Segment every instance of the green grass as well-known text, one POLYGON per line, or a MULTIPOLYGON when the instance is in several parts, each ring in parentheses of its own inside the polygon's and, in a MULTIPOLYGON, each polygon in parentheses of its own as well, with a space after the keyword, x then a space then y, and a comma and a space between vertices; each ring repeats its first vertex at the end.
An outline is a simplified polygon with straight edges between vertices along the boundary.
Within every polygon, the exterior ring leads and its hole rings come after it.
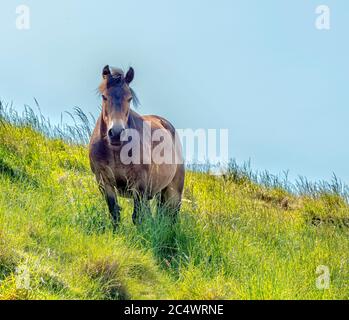
POLYGON ((87 147, 69 144, 60 139, 48 138, 22 123, 10 125, 7 120, 0 127, 0 299, 349 299, 349 207, 346 199, 335 190, 321 191, 309 194, 296 194, 277 184, 258 183, 233 165, 225 176, 214 176, 204 172, 187 172, 184 199, 179 224, 172 229, 165 217, 154 214, 154 219, 146 220, 142 226, 135 228, 131 220, 132 206, 130 200, 122 199, 122 223, 118 232, 114 234, 106 205, 89 170, 87 147), (331 273, 330 289, 320 290, 316 287, 316 268, 320 265, 328 266, 331 273), (30 287, 21 285, 23 269, 27 273, 30 287))

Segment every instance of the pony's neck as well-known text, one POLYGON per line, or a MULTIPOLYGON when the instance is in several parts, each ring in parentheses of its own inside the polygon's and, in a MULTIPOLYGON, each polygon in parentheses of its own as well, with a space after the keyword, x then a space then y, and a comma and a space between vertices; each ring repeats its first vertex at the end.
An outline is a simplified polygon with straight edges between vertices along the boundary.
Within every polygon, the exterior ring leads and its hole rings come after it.
POLYGON ((128 122, 128 127, 133 129, 137 129, 139 125, 139 121, 141 121, 141 117, 138 113, 131 109, 130 108, 130 112, 128 122))

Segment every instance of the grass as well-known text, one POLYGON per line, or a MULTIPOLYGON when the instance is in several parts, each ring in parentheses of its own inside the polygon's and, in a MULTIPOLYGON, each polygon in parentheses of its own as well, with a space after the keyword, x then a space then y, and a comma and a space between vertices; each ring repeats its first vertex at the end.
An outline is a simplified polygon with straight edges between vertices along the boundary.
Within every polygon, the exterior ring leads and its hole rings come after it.
POLYGON ((233 161, 224 175, 216 176, 200 170, 187 172, 183 204, 178 225, 172 229, 165 216, 154 214, 154 218, 146 220, 141 227, 134 227, 131 220, 132 206, 130 200, 122 199, 122 223, 119 231, 114 234, 106 206, 89 168, 87 149, 84 144, 86 137, 86 122, 72 126, 52 127, 46 119, 27 110, 25 115, 19 115, 3 105, 0 109, 0 299, 349 299, 349 211, 347 189, 335 176, 332 182, 311 184, 303 178, 293 185, 287 182, 287 176, 281 179, 267 173, 253 174, 248 165, 240 167, 233 161), (321 291, 316 286, 316 268, 321 265, 328 266, 331 274, 329 288, 321 291))

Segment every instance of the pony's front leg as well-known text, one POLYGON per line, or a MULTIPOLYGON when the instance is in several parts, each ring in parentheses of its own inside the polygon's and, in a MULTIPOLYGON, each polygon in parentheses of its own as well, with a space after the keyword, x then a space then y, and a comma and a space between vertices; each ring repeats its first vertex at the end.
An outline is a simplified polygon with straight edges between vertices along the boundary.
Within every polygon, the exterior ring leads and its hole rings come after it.
POLYGON ((107 188, 106 186, 104 191, 106 200, 110 214, 111 214, 114 230, 117 229, 117 228, 120 223, 120 214, 121 208, 118 203, 116 194, 113 188, 109 186, 107 188))

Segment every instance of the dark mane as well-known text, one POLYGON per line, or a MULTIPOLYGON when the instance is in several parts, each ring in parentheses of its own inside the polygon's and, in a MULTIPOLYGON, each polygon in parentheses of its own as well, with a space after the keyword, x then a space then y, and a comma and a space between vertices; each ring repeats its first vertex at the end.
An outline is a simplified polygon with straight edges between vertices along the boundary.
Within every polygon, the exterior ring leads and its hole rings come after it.
POLYGON ((136 109, 140 106, 140 102, 134 90, 130 87, 130 89, 132 97, 132 101, 133 105, 136 109))

